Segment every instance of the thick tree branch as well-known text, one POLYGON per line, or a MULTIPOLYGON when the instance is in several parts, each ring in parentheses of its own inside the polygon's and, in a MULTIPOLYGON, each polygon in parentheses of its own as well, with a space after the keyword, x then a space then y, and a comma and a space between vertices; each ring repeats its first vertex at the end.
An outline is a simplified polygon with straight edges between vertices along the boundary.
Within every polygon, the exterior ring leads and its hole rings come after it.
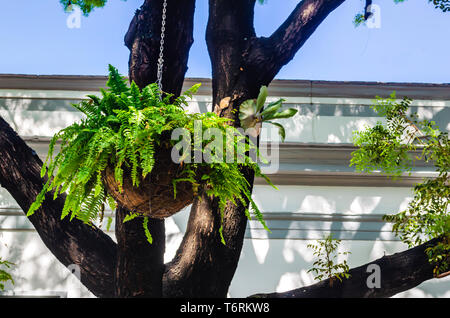
POLYGON ((254 79, 264 85, 269 84, 283 66, 290 61, 328 15, 346 0, 303 0, 297 6, 291 14, 281 26, 268 38, 258 38, 252 40, 245 55, 245 68, 252 74, 254 79))
POLYGON ((262 294, 255 295, 250 297, 273 298, 380 298, 389 297, 417 286, 423 282, 433 278, 433 266, 429 261, 425 251, 429 247, 434 246, 439 240, 435 239, 421 245, 407 250, 403 252, 383 257, 367 264, 350 270, 351 277, 340 282, 335 279, 330 287, 330 279, 325 280, 310 286, 300 288, 280 293, 262 294), (372 282, 376 282, 371 278, 375 271, 368 266, 373 264, 379 266, 380 272, 380 288, 368 286, 367 281, 372 282))
MULTIPOLYGON (((162 258, 164 251, 164 221, 151 220, 149 225, 155 244, 150 246, 144 237, 141 220, 122 223, 126 211, 119 209, 116 215, 117 245, 104 233, 77 220, 59 220, 65 197, 46 200, 41 208, 30 219, 50 251, 65 265, 76 264, 81 267, 81 282, 97 296, 148 297, 225 297, 239 261, 247 220, 244 212, 246 207, 230 205, 225 209, 223 230, 226 245, 221 244, 219 235, 220 215, 216 199, 204 195, 194 201, 185 235, 173 261, 164 266, 162 258)), ((246 99, 255 98, 261 85, 268 85, 283 66, 288 63, 325 18, 345 0, 303 0, 278 30, 268 38, 257 38, 253 26, 253 13, 255 0, 210 0, 210 13, 206 38, 212 63, 213 77, 213 106, 225 97, 231 97, 229 106, 219 112, 221 116, 231 118, 238 127, 237 113, 240 103, 246 99)), ((382 258, 372 263, 380 266, 382 285, 380 289, 367 288, 367 265, 351 270, 352 278, 341 283, 335 282, 331 288, 328 281, 283 293, 263 294, 259 297, 387 297, 411 288, 432 277, 432 268, 424 254, 425 245, 404 252, 382 258)), ((0 184, 8 190, 25 212, 43 187, 40 171, 42 163, 29 147, 20 139, 4 120, 0 118, 0 184)), ((156 81, 156 74, 160 35, 162 0, 147 0, 136 13, 125 37, 125 44, 130 49, 129 76, 141 87, 156 81)), ((176 95, 180 94, 186 70, 189 51, 192 41, 195 0, 168 0, 163 86, 165 91, 176 95)), ((245 178, 253 185, 254 173, 244 169, 245 178)))
POLYGON ((370 9, 371 9, 372 4, 372 0, 366 0, 364 12, 364 19, 367 20, 372 16, 372 13, 370 9))
MULTIPOLYGON (((209 18, 206 33, 206 37, 212 68, 213 105, 218 104, 220 100, 225 97, 231 96, 235 87, 239 87, 240 90, 247 89, 246 85, 240 85, 243 73, 243 63, 242 54, 251 38, 255 38, 254 21, 254 12, 255 0, 209 0, 209 18)), ((245 91, 243 94, 248 95, 245 91)))
MULTIPOLYGON (((32 215, 29 219, 33 224, 44 243, 60 262, 66 266, 74 264, 80 266, 81 274, 81 282, 95 295, 99 297, 114 297, 114 270, 116 259, 116 245, 110 237, 94 226, 87 225, 78 220, 69 221, 69 217, 61 221, 61 214, 64 204, 65 196, 60 196, 55 200, 51 199, 53 194, 49 193, 41 208, 32 215)), ((45 181, 39 176, 42 162, 36 154, 12 129, 0 116, 0 183, 12 196, 26 213, 41 190, 45 181)))
MULTIPOLYGON (((246 207, 229 204, 224 212, 223 234, 226 244, 222 244, 219 236, 220 220, 220 214, 217 200, 206 195, 202 195, 194 201, 185 235, 173 261, 165 267, 163 292, 165 297, 225 297, 234 274, 240 257, 247 221, 244 211, 246 207)), ((253 171, 247 171, 247 180, 253 180, 253 171)))
MULTIPOLYGON (((125 45, 130 49, 129 70, 129 74, 130 80, 134 80, 140 87, 144 87, 149 84, 156 82, 157 74, 157 61, 159 56, 161 33, 162 9, 163 0, 146 0, 139 10, 136 11, 135 15, 130 24, 129 29, 125 37, 125 45)), ((163 83, 163 91, 175 94, 177 97, 180 94, 187 69, 187 64, 190 48, 193 42, 193 19, 195 7, 195 0, 168 0, 164 54, 163 83)))

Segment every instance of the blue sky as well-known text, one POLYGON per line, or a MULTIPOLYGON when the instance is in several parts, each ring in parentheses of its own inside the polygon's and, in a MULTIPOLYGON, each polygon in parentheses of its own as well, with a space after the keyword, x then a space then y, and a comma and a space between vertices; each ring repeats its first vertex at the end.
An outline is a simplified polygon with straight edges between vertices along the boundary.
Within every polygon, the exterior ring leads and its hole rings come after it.
MULTIPOLYGON (((284 79, 402 82, 450 83, 450 64, 448 60, 450 45, 448 33, 450 29, 450 14, 437 10, 425 0, 408 0, 402 4, 394 4, 393 0, 374 0, 380 9, 380 28, 354 27, 352 21, 355 14, 361 11, 364 0, 348 0, 327 18, 289 64, 282 69, 277 78, 284 79)), ((68 28, 66 22, 69 14, 64 12, 58 0, 1 0, 0 23, 0 36, 2 43, 0 54, 0 73, 31 74, 105 75, 109 63, 115 65, 123 74, 127 74, 128 50, 123 44, 123 38, 135 10, 142 4, 142 0, 109 0, 105 8, 96 10, 88 17, 82 17, 80 28, 68 28)), ((187 77, 210 77, 210 68, 204 36, 207 19, 207 0, 197 0, 195 23, 194 44, 191 51, 187 77)), ((269 36, 289 14, 299 0, 268 0, 266 5, 256 7, 255 25, 258 35, 269 36)))

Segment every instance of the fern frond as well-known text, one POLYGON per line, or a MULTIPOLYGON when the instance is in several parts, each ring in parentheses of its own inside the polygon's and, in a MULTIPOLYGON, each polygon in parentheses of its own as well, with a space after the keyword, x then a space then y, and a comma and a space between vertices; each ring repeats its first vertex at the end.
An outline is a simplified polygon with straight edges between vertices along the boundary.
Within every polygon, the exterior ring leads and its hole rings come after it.
POLYGON ((152 245, 153 239, 149 230, 148 225, 149 218, 148 217, 144 217, 143 224, 144 231, 148 242, 152 245))
POLYGON ((110 87, 112 92, 119 95, 122 93, 125 93, 129 91, 129 89, 127 85, 127 80, 121 76, 117 69, 111 65, 108 66, 109 72, 109 78, 106 84, 109 88, 110 87))

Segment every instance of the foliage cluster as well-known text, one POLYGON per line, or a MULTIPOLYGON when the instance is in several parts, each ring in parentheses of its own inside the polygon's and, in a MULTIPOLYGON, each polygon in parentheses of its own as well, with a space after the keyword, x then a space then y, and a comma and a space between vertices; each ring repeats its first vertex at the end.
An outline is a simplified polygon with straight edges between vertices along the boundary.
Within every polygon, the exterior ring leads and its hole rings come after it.
POLYGON ((420 120, 418 115, 410 111, 411 100, 407 98, 397 102, 394 91, 390 98, 384 99, 378 97, 372 107, 377 113, 385 118, 385 123, 378 122, 375 126, 360 132, 355 133, 354 144, 360 148, 352 154, 351 165, 355 166, 357 170, 370 173, 377 169, 393 177, 400 177, 405 171, 410 173, 416 161, 421 160, 432 165, 436 172, 436 178, 426 179, 414 186, 414 196, 407 209, 395 215, 388 215, 383 218, 387 221, 393 222, 393 231, 403 242, 407 243, 410 247, 421 244, 433 238, 443 238, 438 245, 427 250, 430 261, 436 265, 436 274, 449 270, 450 236, 450 219, 449 210, 450 188, 449 180, 450 156, 450 140, 447 132, 441 131, 434 121, 420 120))
MULTIPOLYGON (((198 90, 199 83, 176 99, 168 93, 162 97, 156 84, 151 84, 141 90, 133 81, 129 87, 126 82, 114 67, 110 66, 110 73, 107 85, 109 89, 100 91, 103 96, 89 95, 87 99, 73 106, 86 115, 84 119, 58 132, 51 140, 48 155, 41 172, 42 177, 49 176, 42 190, 28 211, 28 215, 32 215, 42 204, 48 192, 53 192, 54 198, 63 193, 67 195, 61 217, 77 218, 88 224, 103 216, 106 203, 114 210, 116 206, 115 200, 106 191, 103 182, 102 174, 107 166, 114 167, 114 176, 122 192, 124 171, 130 171, 133 186, 138 187, 141 179, 145 178, 152 170, 155 163, 155 155, 159 147, 176 147, 177 140, 173 140, 169 137, 174 129, 183 128, 190 132, 193 151, 208 151, 216 160, 198 163, 185 160, 183 156, 179 159, 182 168, 173 180, 176 195, 176 183, 182 181, 191 182, 196 195, 199 188, 219 200, 219 210, 223 214, 227 202, 239 203, 252 208, 254 215, 267 229, 260 211, 251 197, 251 186, 241 172, 242 167, 247 167, 255 171, 256 176, 261 176, 271 184, 269 179, 262 173, 256 161, 248 155, 252 150, 259 155, 257 147, 239 130, 228 124, 228 120, 210 112, 202 114, 189 114, 183 108, 187 103, 187 99, 198 90), (195 131, 196 122, 200 122, 202 131, 211 128, 218 129, 226 144, 226 149, 232 148, 236 155, 243 153, 243 159, 230 161, 223 159, 227 154, 219 149, 208 149, 209 140, 203 140, 199 147, 195 131), (54 156, 55 145, 58 141, 62 142, 60 151, 54 156), (226 138, 231 132, 234 138, 226 138), (208 173, 197 173, 204 170, 208 173), (200 166, 207 169, 199 170, 200 166), (245 147, 244 151, 238 147, 245 147)), ((131 211, 127 221, 139 215, 131 211)), ((246 214, 250 218, 250 213, 247 209, 246 214)), ((148 220, 144 219, 145 229, 148 220)), ((147 228, 146 233, 151 241, 147 228)), ((223 240, 221 227, 220 232, 223 240)))

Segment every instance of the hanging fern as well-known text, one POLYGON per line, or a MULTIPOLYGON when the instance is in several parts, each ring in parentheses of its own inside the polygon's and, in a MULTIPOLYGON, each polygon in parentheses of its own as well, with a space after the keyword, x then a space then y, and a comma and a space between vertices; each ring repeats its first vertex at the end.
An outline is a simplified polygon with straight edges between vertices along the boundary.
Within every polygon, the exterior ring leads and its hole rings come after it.
MULTIPOLYGON (((187 105, 187 99, 197 91, 199 84, 194 86, 175 100, 169 93, 161 99, 157 84, 151 84, 141 90, 134 82, 128 86, 126 81, 113 66, 109 66, 108 89, 101 89, 101 97, 89 94, 88 99, 73 106, 85 114, 85 118, 60 131, 51 139, 47 158, 42 168, 41 174, 48 177, 43 189, 29 209, 28 216, 32 215, 41 206, 46 194, 53 191, 54 198, 63 193, 67 194, 61 218, 69 216, 90 224, 95 220, 102 217, 106 203, 114 210, 116 206, 114 198, 107 192, 103 183, 102 174, 107 166, 112 167, 119 191, 123 191, 124 171, 130 171, 133 186, 138 187, 141 180, 151 173, 155 163, 155 153, 162 143, 168 141, 162 137, 167 136, 176 128, 183 128, 190 132, 193 141, 192 146, 196 148, 194 132, 196 122, 201 122, 203 131, 209 128, 219 129, 224 137, 224 145, 229 141, 225 137, 231 131, 235 138, 230 146, 237 151, 246 136, 228 124, 228 119, 222 118, 213 113, 197 114, 189 114, 182 108, 187 105), (54 155, 55 144, 61 141, 61 148, 58 154, 54 155)), ((198 163, 180 162, 182 169, 178 176, 172 180, 174 187, 174 197, 176 197, 176 185, 184 180, 191 183, 195 196, 202 190, 208 195, 218 198, 222 220, 225 207, 229 203, 248 205, 254 210, 254 215, 267 229, 261 213, 251 196, 251 188, 241 171, 244 166, 254 169, 256 176, 263 176, 271 184, 254 160, 247 155, 240 162, 224 163, 225 160, 198 163)), ((256 146, 247 142, 245 147, 246 153, 257 150, 256 146)), ((144 218, 144 227, 147 238, 151 240, 147 225, 148 220, 144 218)), ((216 159, 224 159, 225 153, 215 152, 216 159)), ((208 141, 202 141, 203 150, 208 145, 208 141)), ((127 220, 137 215, 134 210, 127 220)), ((220 231, 222 242, 224 242, 221 226, 220 231)), ((175 141, 171 139, 171 146, 175 146, 175 141)), ((245 214, 250 217, 248 209, 245 214)))

